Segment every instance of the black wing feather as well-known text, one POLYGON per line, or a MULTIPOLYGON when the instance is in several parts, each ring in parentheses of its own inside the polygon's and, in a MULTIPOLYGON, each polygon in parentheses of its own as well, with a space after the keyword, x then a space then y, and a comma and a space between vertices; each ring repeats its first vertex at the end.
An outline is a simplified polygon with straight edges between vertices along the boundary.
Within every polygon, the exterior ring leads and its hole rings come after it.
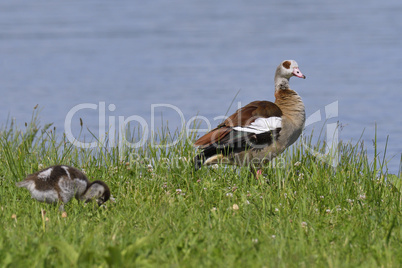
POLYGON ((261 150, 272 143, 279 138, 279 133, 282 128, 278 128, 271 131, 265 132, 258 134, 242 131, 233 130, 218 143, 216 144, 212 144, 206 147, 194 158, 195 170, 198 170, 207 159, 217 154, 223 154, 224 156, 228 156, 234 154, 247 150, 261 150))

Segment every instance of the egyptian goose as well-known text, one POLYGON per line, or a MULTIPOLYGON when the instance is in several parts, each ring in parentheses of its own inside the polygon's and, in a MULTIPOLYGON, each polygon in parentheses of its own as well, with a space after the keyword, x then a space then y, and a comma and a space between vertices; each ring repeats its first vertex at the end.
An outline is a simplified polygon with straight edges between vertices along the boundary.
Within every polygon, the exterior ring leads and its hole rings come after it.
POLYGON ((299 69, 295 60, 285 60, 277 67, 275 75, 275 102, 263 101, 254 101, 239 109, 214 129, 197 140, 194 145, 203 150, 194 158, 196 171, 203 165, 208 165, 222 163, 240 165, 249 165, 255 176, 255 168, 261 168, 262 164, 269 162, 297 140, 303 130, 305 121, 305 108, 301 98, 295 91, 289 88, 289 79, 293 76, 305 79, 306 78, 299 69))
POLYGON ((91 183, 81 171, 73 167, 62 165, 56 165, 44 169, 33 174, 28 175, 23 181, 17 183, 17 187, 23 187, 29 190, 33 198, 41 202, 52 203, 62 202, 59 210, 64 211, 64 204, 68 203, 73 197, 80 201, 89 202, 95 198, 99 206, 110 199, 110 191, 108 186, 103 181, 97 180, 91 183))

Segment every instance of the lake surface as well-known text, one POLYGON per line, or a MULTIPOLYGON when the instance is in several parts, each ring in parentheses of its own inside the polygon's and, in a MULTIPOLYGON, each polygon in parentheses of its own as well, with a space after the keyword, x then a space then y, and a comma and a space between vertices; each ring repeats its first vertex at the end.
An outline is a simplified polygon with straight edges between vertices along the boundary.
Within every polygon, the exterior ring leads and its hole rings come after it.
POLYGON ((339 140, 355 143, 362 136, 371 155, 376 124, 379 151, 383 153, 388 136, 387 157, 389 172, 398 173, 402 149, 401 87, 402 83, 402 0, 383 1, 343 0, 324 3, 318 0, 302 1, 195 1, 180 0, 166 1, 66 1, 62 3, 54 1, 15 1, 7 0, 0 3, 0 75, 1 79, 0 124, 4 125, 9 117, 14 118, 21 125, 30 120, 34 105, 39 104, 41 124, 53 122, 58 129, 64 131, 65 118, 70 114, 72 133, 78 133, 80 116, 85 126, 95 132, 118 121, 120 116, 126 119, 131 116, 139 122, 158 127, 167 120, 172 129, 181 126, 181 115, 187 122, 197 115, 206 117, 214 127, 221 121, 213 118, 235 111, 238 105, 244 105, 253 100, 273 100, 273 77, 277 64, 286 59, 296 59, 307 80, 292 78, 290 84, 302 97, 305 103, 307 116, 320 113, 322 119, 306 127, 308 133, 313 128, 318 132, 327 125, 339 121, 342 127, 339 133, 339 140), (99 122, 99 112, 104 105, 105 122, 99 122), (72 115, 73 108, 86 103, 92 105, 82 106, 72 115), (155 117, 151 120, 152 106, 155 117))

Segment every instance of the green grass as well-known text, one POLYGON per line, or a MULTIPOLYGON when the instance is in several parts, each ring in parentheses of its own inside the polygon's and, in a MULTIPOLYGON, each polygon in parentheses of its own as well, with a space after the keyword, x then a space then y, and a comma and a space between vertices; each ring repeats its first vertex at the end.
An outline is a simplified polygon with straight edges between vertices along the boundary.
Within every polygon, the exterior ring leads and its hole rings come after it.
MULTIPOLYGON (((50 125, 39 127, 36 115, 22 131, 10 123, 0 132, 0 220, 0 267, 155 267, 197 267, 201 266, 218 267, 327 267, 400 267, 402 263, 401 177, 386 174, 385 163, 378 155, 371 164, 362 145, 340 144, 340 164, 334 169, 309 154, 299 142, 284 154, 282 164, 264 169, 265 180, 254 180, 246 168, 218 167, 203 168, 194 173, 191 160, 195 152, 190 139, 184 140, 169 150, 148 145, 137 150, 101 149, 81 149, 72 145, 50 125), (109 184, 116 203, 109 202, 99 209, 73 201, 66 205, 67 218, 63 218, 57 207, 32 200, 28 191, 15 186, 15 182, 43 167, 62 163, 83 169, 91 180, 100 179, 109 184)), ((167 131, 159 133, 158 140, 163 143, 173 139, 167 131)), ((323 144, 315 144, 316 149, 324 150, 323 144)))

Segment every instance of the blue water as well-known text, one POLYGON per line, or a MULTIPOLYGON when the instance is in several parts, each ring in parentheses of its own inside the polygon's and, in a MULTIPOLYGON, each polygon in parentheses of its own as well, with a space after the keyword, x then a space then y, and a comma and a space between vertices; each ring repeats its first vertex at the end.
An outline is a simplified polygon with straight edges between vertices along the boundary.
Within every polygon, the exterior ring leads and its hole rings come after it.
MULTIPOLYGON (((17 1, 5 0, 0 3, 0 74, 1 80, 0 123, 4 125, 10 115, 20 124, 30 120, 33 108, 37 103, 42 109, 40 116, 42 123, 53 122, 58 129, 63 131, 65 118, 74 106, 85 103, 98 104, 105 101, 106 129, 110 123, 109 116, 118 121, 118 116, 138 116, 151 126, 151 104, 168 104, 177 108, 187 122, 196 115, 206 116, 214 127, 221 120, 212 120, 217 116, 225 115, 234 97, 234 102, 229 112, 254 100, 273 100, 273 77, 276 66, 284 59, 296 59, 307 80, 292 78, 291 85, 303 98, 308 116, 320 111, 323 120, 307 127, 307 132, 314 128, 320 130, 326 124, 339 121, 342 126, 339 136, 340 140, 357 142, 364 130, 363 139, 371 154, 376 124, 379 151, 383 152, 388 137, 387 155, 389 172, 398 173, 402 148, 400 140, 402 131, 401 103, 402 21, 402 2, 398 0, 383 1, 343 0, 324 3, 318 0, 302 1, 204 1, 74 1, 17 1), (325 122, 325 106, 338 101, 337 114, 325 122), (114 104, 114 109, 109 109, 109 104, 114 104)), ((84 125, 96 133, 99 127, 99 110, 82 109, 73 116, 72 127, 73 133, 79 130, 79 116, 83 119, 84 125)), ((172 128, 181 126, 180 114, 171 108, 155 108, 155 127, 167 120, 172 128)))

